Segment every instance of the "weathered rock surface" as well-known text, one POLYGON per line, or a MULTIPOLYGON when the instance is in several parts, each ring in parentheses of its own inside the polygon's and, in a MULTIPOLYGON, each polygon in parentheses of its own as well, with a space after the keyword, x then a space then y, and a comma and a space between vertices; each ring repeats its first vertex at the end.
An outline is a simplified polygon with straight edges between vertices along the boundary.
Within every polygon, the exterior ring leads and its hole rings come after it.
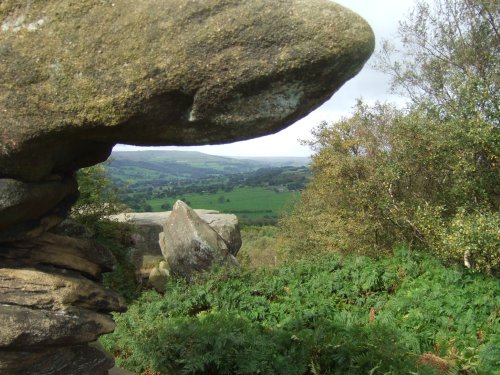
POLYGON ((22 350, 28 347, 42 349, 48 346, 59 346, 80 344, 95 341, 100 335, 114 331, 115 323, 110 316, 83 309, 70 308, 65 310, 55 311, 50 311, 10 305, 0 305, 0 319, 3 323, 0 327, 0 348, 8 348, 12 350, 22 350))
MULTIPOLYGON (((373 33, 368 25, 355 14, 327 0, 148 0, 140 1, 54 0, 32 1, 0 0, 0 314, 3 323, 0 329, 0 374, 105 375, 114 361, 99 349, 84 343, 111 329, 112 325, 104 311, 122 311, 125 307, 117 295, 99 285, 101 274, 111 268, 112 260, 106 252, 84 239, 69 239, 67 228, 47 235, 65 218, 77 195, 74 173, 80 168, 105 160, 116 142, 143 145, 180 145, 222 143, 273 133, 289 125, 321 104, 361 69, 374 47, 373 33)), ((217 220, 208 224, 188 208, 183 207, 169 217, 163 247, 172 271, 189 277, 191 272, 205 269, 215 262, 232 263, 240 245, 234 231, 218 228, 217 220)))
POLYGON ((166 261, 162 261, 152 269, 149 275, 149 284, 157 291, 161 293, 165 292, 166 288, 166 283, 170 275, 170 271, 169 266, 166 261))
POLYGON ((230 253, 234 256, 236 256, 242 245, 241 234, 239 228, 239 224, 237 216, 232 214, 203 214, 202 212, 199 216, 211 227, 218 233, 225 242, 227 246, 230 253))
POLYGON ((81 272, 97 279, 101 273, 111 271, 115 262, 114 256, 106 249, 94 242, 89 240, 75 238, 48 233, 46 233, 30 241, 20 241, 9 244, 0 244, 0 260, 3 265, 13 264, 14 265, 21 263, 32 266, 37 265, 49 264, 81 272))
POLYGON ((13 225, 32 220, 38 219, 56 206, 56 205, 69 196, 76 196, 77 192, 77 182, 71 177, 60 181, 53 181, 33 183, 27 183, 11 179, 0 179, 0 231, 13 225))
POLYGON ((365 21, 347 9, 327 0, 206 0, 202 1, 162 0, 104 2, 92 0, 71 1, 65 0, 26 2, 7 0, 0 3, 0 176, 33 181, 56 172, 68 172, 106 159, 116 142, 147 145, 187 145, 229 142, 264 135, 283 129, 321 104, 360 70, 374 48, 373 32, 365 21))
POLYGON ((103 287, 99 284, 70 271, 53 269, 52 271, 26 268, 0 268, 0 283, 1 287, 0 304, 44 308, 50 310, 62 310, 71 305, 98 311, 126 311, 125 303, 112 291, 103 287))
POLYGON ((224 264, 233 265, 237 264, 236 259, 230 253, 226 243, 218 233, 196 214, 197 213, 182 201, 177 201, 174 205, 173 209, 163 226, 164 231, 160 235, 160 246, 163 254, 168 264, 171 273, 185 277, 189 279, 194 272, 199 272, 207 270, 216 264, 224 264))
POLYGON ((98 348, 90 345, 79 345, 59 348, 53 348, 46 350, 37 352, 19 351, 0 351, 0 373, 7 375, 26 375, 30 374, 65 375, 108 375, 108 370, 114 366, 114 360, 98 348))
MULTIPOLYGON (((152 270, 163 258, 158 239, 160 234, 163 230, 163 226, 170 215, 171 211, 164 212, 144 213, 127 213, 109 216, 111 219, 121 222, 130 222, 137 230, 132 239, 133 245, 133 258, 140 278, 147 278, 152 270)), ((222 238, 225 241, 230 253, 235 256, 241 247, 241 234, 239 228, 238 218, 232 214, 226 214, 213 210, 196 209, 195 212, 199 217, 210 225, 222 238)))

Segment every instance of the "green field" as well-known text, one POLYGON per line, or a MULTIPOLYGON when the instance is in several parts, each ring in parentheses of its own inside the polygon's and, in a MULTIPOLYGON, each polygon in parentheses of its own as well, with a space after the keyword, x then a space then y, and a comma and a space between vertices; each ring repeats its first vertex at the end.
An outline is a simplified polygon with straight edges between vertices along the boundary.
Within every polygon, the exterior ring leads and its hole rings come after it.
POLYGON ((186 194, 173 198, 152 199, 147 201, 155 212, 166 210, 160 207, 167 202, 171 207, 180 198, 193 208, 198 209, 210 209, 228 213, 234 213, 241 219, 251 219, 272 218, 276 219, 294 198, 298 197, 299 193, 287 191, 279 192, 272 189, 261 187, 239 187, 229 192, 221 191, 214 194, 186 194))

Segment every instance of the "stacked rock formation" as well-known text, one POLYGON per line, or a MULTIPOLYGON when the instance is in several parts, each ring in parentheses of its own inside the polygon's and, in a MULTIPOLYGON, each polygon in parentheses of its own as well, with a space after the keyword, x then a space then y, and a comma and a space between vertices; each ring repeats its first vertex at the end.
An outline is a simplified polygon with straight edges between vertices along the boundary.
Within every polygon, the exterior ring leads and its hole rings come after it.
POLYGON ((231 245, 231 238, 235 235, 225 226, 219 227, 227 230, 218 231, 199 216, 195 211, 182 201, 177 201, 163 226, 164 231, 160 233, 159 241, 162 253, 167 262, 171 273, 188 279, 196 272, 206 271, 214 265, 238 265, 235 256, 241 245, 241 237, 237 248, 231 245))
POLYGON ((4 0, 0 2, 0 263, 0 374, 18 374, 106 374, 113 361, 88 343, 114 328, 109 311, 120 311, 125 308, 115 294, 100 285, 100 274, 113 267, 109 253, 87 240, 74 238, 50 232, 65 216, 78 194, 74 174, 77 169, 105 160, 116 142, 144 145, 179 145, 220 143, 245 139, 278 131, 316 108, 359 71, 373 50, 374 42, 371 28, 355 14, 327 0, 147 0, 143 1, 63 0, 26 1, 4 0))
MULTIPOLYGON (((131 239, 132 247, 132 259, 136 267, 138 278, 143 280, 149 278, 151 272, 157 268, 158 263, 164 259, 160 246, 159 235, 164 229, 164 225, 171 215, 172 211, 166 211, 164 212, 124 213, 110 216, 111 220, 131 223, 135 229, 131 239)), ((198 216, 221 236, 229 250, 230 254, 236 256, 242 244, 241 235, 239 228, 238 218, 232 214, 226 214, 213 210, 195 209, 194 213, 198 216)), ((159 273, 159 268, 154 272, 159 273)))

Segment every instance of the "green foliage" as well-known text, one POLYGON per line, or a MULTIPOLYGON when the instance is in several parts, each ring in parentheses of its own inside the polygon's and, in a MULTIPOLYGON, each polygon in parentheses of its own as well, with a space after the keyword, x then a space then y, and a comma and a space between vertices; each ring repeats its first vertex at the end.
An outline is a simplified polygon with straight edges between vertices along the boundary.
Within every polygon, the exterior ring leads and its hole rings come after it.
POLYGON ((432 251, 446 261, 463 262, 465 255, 474 269, 495 274, 499 272, 499 239, 495 232, 500 226, 499 214, 500 158, 499 101, 497 76, 500 52, 497 23, 499 17, 498 8, 490 1, 436 0, 433 7, 419 1, 409 20, 401 23, 400 34, 404 49, 397 54, 398 61, 391 61, 391 48, 386 46, 381 65, 393 76, 394 87, 405 92, 411 100, 406 110, 398 110, 388 105, 377 104, 371 107, 359 102, 351 117, 331 124, 323 123, 313 133, 314 139, 309 143, 317 151, 312 163, 314 178, 291 215, 282 222, 285 252, 296 255, 317 251, 336 251, 375 255, 386 252, 401 242, 432 251))
POLYGON ((265 267, 274 267, 278 265, 278 255, 276 251, 277 245, 276 234, 277 236, 277 227, 269 225, 261 226, 257 226, 243 225, 240 229, 242 241, 242 246, 238 253, 238 262, 244 267, 251 269, 257 269, 265 267))
POLYGON ((395 256, 374 260, 366 257, 342 258, 335 255, 322 255, 281 265, 277 269, 245 272, 223 270, 201 275, 191 283, 175 279, 169 280, 165 297, 152 291, 143 294, 129 309, 127 313, 115 315, 117 330, 102 340, 105 346, 116 354, 119 365, 137 372, 147 371, 168 374, 418 374, 434 373, 431 368, 418 364, 420 355, 431 352, 444 359, 452 375, 464 371, 473 374, 486 374, 497 365, 498 322, 500 287, 497 280, 458 269, 445 268, 433 258, 420 256, 401 250, 395 256))
POLYGON ((93 225, 101 219, 109 215, 122 211, 126 207, 119 203, 117 191, 111 180, 107 174, 106 168, 104 164, 98 164, 91 167, 80 169, 77 174, 80 195, 78 200, 73 207, 71 214, 72 218, 85 225, 91 229, 93 225))
POLYGON ((442 219, 441 212, 432 213, 430 209, 417 212, 418 221, 423 234, 433 244, 433 249, 442 259, 454 261, 463 260, 467 267, 477 271, 482 271, 492 275, 500 271, 500 237, 499 233, 500 223, 500 212, 480 211, 467 212, 462 208, 447 222, 442 219))
POLYGON ((392 247, 394 243, 403 239, 396 226, 387 217, 391 202, 389 180, 395 172, 388 168, 382 170, 383 163, 393 165, 388 159, 391 126, 399 115, 395 109, 389 106, 378 105, 373 109, 359 102, 353 117, 339 122, 331 126, 324 122, 314 131, 315 140, 310 143, 317 151, 312 160, 313 179, 302 195, 292 214, 285 218, 281 224, 281 233, 285 241, 284 247, 288 255, 299 255, 312 252, 325 251, 356 252, 360 254, 377 254, 392 247))
POLYGON ((379 56, 379 68, 393 77, 393 90, 407 96, 413 103, 437 110, 441 116, 468 117, 473 113, 498 125, 498 109, 499 105, 498 86, 498 67, 500 56, 500 41, 498 29, 500 14, 497 0, 443 0, 427 1, 419 0, 406 20, 400 21, 399 38, 402 48, 398 50, 394 45, 386 41, 382 52, 379 56))
POLYGON ((112 252, 116 259, 115 269, 111 272, 104 274, 103 279, 104 285, 111 288, 124 297, 125 301, 130 302, 140 294, 140 287, 136 281, 135 268, 130 256, 130 241, 133 231, 132 224, 110 221, 107 216, 123 210, 124 206, 118 203, 117 192, 107 174, 103 163, 77 171, 80 195, 79 199, 73 207, 71 215, 72 219, 86 227, 91 233, 94 239, 112 252))
POLYGON ((104 219, 102 219, 94 223, 93 228, 93 236, 95 240, 111 251, 115 258, 116 262, 114 270, 103 275, 103 284, 112 289, 123 297, 127 303, 130 303, 140 295, 141 287, 137 280, 135 266, 132 261, 130 251, 131 251, 130 242, 134 229, 132 225, 128 223, 121 223, 104 219))

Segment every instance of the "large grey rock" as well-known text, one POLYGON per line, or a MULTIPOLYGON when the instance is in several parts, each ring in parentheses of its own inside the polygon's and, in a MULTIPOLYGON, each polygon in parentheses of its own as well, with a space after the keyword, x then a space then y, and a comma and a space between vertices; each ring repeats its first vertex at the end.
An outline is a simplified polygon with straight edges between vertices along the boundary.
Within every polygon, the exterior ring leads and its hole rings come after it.
POLYGON ((163 226, 164 231, 160 235, 160 246, 163 254, 168 264, 171 273, 185 277, 189 279, 193 273, 207 270, 216 264, 226 264, 230 265, 237 264, 236 259, 231 255, 225 242, 220 235, 196 214, 197 213, 182 201, 177 201, 174 205, 173 209, 163 226))
POLYGON ((202 214, 199 216, 222 237, 228 247, 229 252, 234 256, 236 256, 241 247, 242 243, 241 234, 239 228, 239 224, 237 216, 232 214, 202 214))
MULTIPOLYGON (((116 142, 144 145, 180 145, 222 143, 273 133, 291 124, 324 102, 346 81, 359 71, 373 50, 374 42, 371 28, 357 15, 327 0, 146 0, 142 1, 58 0, 21 1, 0 0, 0 242, 5 253, 0 260, 0 304, 39 311, 27 316, 29 322, 72 308, 100 311, 125 310, 123 302, 112 292, 99 285, 100 273, 109 268, 108 262, 87 245, 58 237, 49 240, 43 234, 64 219, 77 194, 73 178, 75 170, 106 159, 116 142)), ((22 337, 19 318, 17 332, 0 331, 0 342, 12 343, 0 351, 0 374, 18 374, 105 375, 114 361, 96 348, 86 345, 49 347, 45 350, 30 351, 30 347, 17 348, 15 342, 37 343, 65 342, 68 330, 62 329, 59 336, 41 323, 39 338, 22 337)), ((183 223, 169 236, 186 249, 191 248, 189 256, 172 261, 180 274, 188 275, 195 270, 203 270, 214 262, 233 262, 237 246, 233 248, 204 221, 185 208, 183 223)), ((108 325, 85 325, 86 317, 80 314, 79 321, 65 328, 75 330, 75 338, 91 340, 108 325), (79 327, 89 328, 88 336, 77 334, 79 327)), ((162 242, 167 254, 176 254, 168 250, 170 240, 162 242)))
MULTIPOLYGON (((119 214, 110 216, 110 219, 120 222, 128 222, 132 224, 136 230, 132 238, 133 246, 133 259, 139 274, 141 278, 147 278, 152 270, 163 257, 158 239, 160 234, 163 230, 163 225, 170 216, 171 211, 164 212, 132 213, 119 214)), ((195 212, 199 217, 210 225, 222 238, 225 241, 230 253, 235 256, 241 247, 241 234, 239 228, 238 218, 232 214, 226 214, 213 210, 196 209, 195 212)))
POLYGON ((0 284, 2 288, 0 295, 0 304, 26 306, 51 310, 60 310, 70 306, 74 306, 99 311, 125 311, 126 307, 121 298, 112 291, 75 273, 54 270, 50 271, 26 268, 5 268, 0 268, 0 284))
POLYGON ((187 145, 229 142, 273 133, 291 124, 324 102, 345 82, 360 70, 374 48, 373 32, 365 21, 349 10, 327 0, 123 0, 119 1, 69 0, 22 1, 4 0, 0 5, 0 176, 35 181, 56 172, 68 172, 106 159, 113 145, 118 142, 142 145, 187 145))
POLYGON ((0 348, 8 348, 12 350, 39 350, 48 346, 54 346, 73 345, 95 341, 100 335, 114 331, 115 324, 111 316, 97 313, 83 309, 72 308, 56 311, 51 311, 36 309, 20 306, 0 305, 0 319, 3 323, 0 327, 0 348))

